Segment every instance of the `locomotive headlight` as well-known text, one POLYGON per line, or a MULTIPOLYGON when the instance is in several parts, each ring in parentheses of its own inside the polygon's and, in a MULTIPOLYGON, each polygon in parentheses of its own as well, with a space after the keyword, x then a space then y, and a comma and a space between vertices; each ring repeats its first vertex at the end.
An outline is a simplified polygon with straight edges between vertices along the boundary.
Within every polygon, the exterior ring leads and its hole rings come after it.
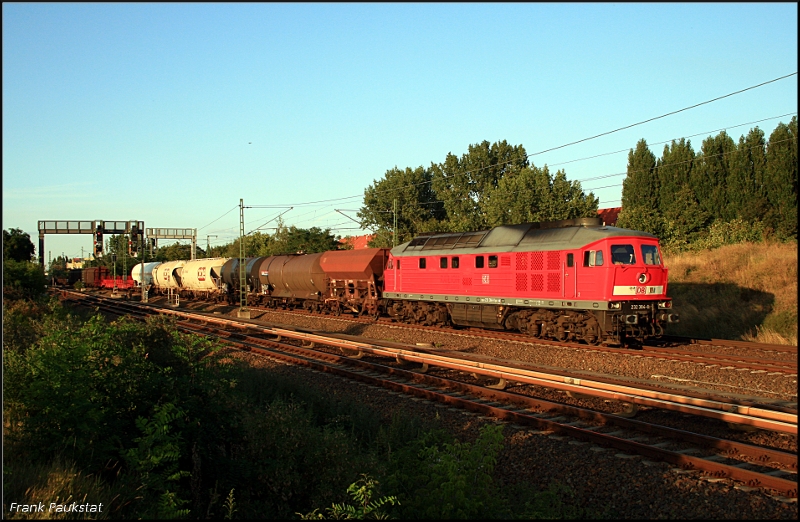
POLYGON ((672 307, 672 301, 662 301, 658 302, 658 308, 668 309, 672 307))
POLYGON ((608 305, 609 309, 620 309, 621 305, 621 303, 617 302, 610 302, 608 305))
POLYGON ((640 273, 638 277, 638 281, 640 284, 644 284, 648 281, 649 277, 650 276, 646 273, 640 273))

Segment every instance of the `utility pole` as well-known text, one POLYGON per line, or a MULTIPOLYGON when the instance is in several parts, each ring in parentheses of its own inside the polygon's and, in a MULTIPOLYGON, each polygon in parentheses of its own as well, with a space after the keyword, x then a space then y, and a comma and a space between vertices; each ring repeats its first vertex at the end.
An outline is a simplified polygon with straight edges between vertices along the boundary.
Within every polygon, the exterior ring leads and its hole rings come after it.
POLYGON ((238 312, 238 317, 250 319, 250 313, 246 305, 246 266, 245 251, 244 216, 244 210, 243 199, 240 199, 240 242, 239 265, 240 301, 240 308, 238 312))
POLYGON ((396 197, 393 201, 394 221, 393 245, 393 247, 395 247, 397 243, 397 201, 396 197))
POLYGON ((116 296, 117 294, 117 290, 116 269, 116 253, 113 253, 111 256, 113 267, 113 286, 112 295, 116 296))
POLYGON ((206 257, 211 257, 210 254, 210 237, 214 237, 216 238, 219 236, 217 235, 207 235, 207 244, 206 257))
POLYGON ((127 291, 127 272, 126 257, 127 249, 123 247, 123 280, 125 284, 125 286, 127 291))
POLYGON ((145 268, 146 248, 144 244, 145 240, 144 235, 144 231, 142 231, 142 241, 141 250, 142 254, 141 261, 142 265, 141 272, 141 287, 142 291, 141 302, 146 303, 148 302, 147 295, 147 291, 145 285, 145 274, 144 276, 145 268))

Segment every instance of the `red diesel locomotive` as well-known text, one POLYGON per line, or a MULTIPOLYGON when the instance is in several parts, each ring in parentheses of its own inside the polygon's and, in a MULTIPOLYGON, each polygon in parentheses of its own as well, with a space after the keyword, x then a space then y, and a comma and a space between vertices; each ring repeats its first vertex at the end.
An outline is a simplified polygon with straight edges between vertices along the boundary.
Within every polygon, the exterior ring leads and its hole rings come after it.
POLYGON ((662 335, 664 324, 678 321, 678 315, 671 312, 671 300, 667 295, 667 268, 663 265, 657 237, 647 233, 602 225, 598 217, 571 220, 500 226, 487 231, 425 235, 392 249, 384 272, 383 299, 386 313, 399 321, 423 324, 449 324, 495 329, 517 330, 532 336, 562 340, 582 340, 591 344, 602 343, 627 344, 662 335))

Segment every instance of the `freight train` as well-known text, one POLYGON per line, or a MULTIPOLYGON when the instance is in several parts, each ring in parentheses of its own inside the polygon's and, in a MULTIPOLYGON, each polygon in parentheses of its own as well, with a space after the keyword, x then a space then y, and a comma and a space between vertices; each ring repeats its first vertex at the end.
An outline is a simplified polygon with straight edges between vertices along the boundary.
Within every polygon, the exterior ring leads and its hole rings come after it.
POLYGON ((301 308, 310 312, 339 315, 343 312, 374 317, 384 316, 403 323, 518 331, 537 338, 623 345, 635 344, 663 335, 665 325, 679 321, 667 292, 668 269, 664 266, 657 237, 644 232, 604 226, 597 217, 502 226, 478 232, 425 234, 392 249, 380 248, 247 258, 241 271, 238 258, 216 258, 141 264, 133 268, 132 278, 137 284, 142 280, 154 294, 170 294, 192 299, 241 302, 240 288, 245 288, 247 305, 286 309, 301 308))

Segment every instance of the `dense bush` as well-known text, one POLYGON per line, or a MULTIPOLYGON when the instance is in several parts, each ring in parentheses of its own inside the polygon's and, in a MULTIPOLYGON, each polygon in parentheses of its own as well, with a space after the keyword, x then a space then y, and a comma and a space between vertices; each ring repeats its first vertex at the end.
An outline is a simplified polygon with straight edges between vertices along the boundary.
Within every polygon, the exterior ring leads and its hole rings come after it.
POLYGON ((256 369, 226 354, 228 349, 201 338, 179 333, 170 319, 156 318, 141 324, 124 318, 110 324, 99 315, 88 318, 72 315, 54 301, 8 305, 4 325, 4 497, 23 503, 79 500, 105 502, 106 510, 94 518, 261 518, 320 517, 325 513, 336 517, 469 518, 507 518, 526 513, 560 514, 547 499, 537 499, 538 492, 509 489, 512 498, 496 486, 492 472, 504 438, 497 427, 485 427, 475 444, 459 442, 414 418, 396 413, 387 423, 382 413, 356 402, 320 393, 284 375, 262 368, 256 369))
POLYGON ((695 251, 700 250, 718 248, 725 245, 730 245, 748 242, 761 242, 764 238, 767 232, 762 223, 758 222, 750 223, 738 218, 730 221, 713 223, 710 227, 701 234, 696 241, 694 241, 688 248, 695 251))
POLYGON ((36 263, 28 261, 17 261, 9 259, 4 259, 3 264, 3 292, 4 300, 8 299, 29 298, 39 298, 44 294, 46 286, 46 280, 42 268, 36 263))

